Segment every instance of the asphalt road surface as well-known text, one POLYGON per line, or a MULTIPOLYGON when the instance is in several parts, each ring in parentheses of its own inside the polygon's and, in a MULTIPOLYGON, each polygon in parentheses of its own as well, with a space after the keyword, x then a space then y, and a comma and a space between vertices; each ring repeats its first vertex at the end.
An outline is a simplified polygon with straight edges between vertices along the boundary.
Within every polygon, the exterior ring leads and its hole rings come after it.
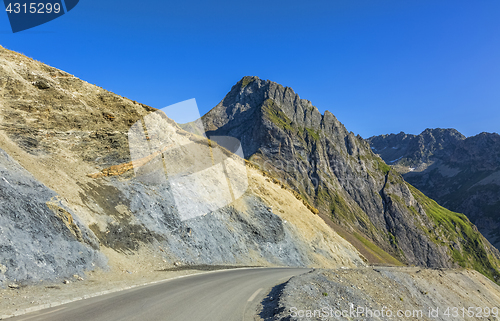
POLYGON ((226 270, 189 276, 160 283, 83 300, 28 314, 9 319, 13 321, 29 320, 72 321, 122 321, 126 320, 149 321, 203 321, 231 321, 254 320, 259 303, 263 300, 273 286, 287 281, 290 277, 311 271, 309 269, 291 268, 253 268, 251 269, 242 269, 226 270))

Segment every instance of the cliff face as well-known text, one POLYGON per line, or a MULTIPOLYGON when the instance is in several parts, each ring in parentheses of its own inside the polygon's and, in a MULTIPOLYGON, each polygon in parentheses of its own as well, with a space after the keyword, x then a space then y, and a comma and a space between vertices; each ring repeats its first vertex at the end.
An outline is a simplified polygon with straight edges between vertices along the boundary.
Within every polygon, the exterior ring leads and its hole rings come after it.
MULTIPOLYGON (((308 101, 302 99, 290 88, 254 77, 244 77, 215 108, 202 117, 208 136, 228 135, 240 139, 246 158, 273 176, 278 177, 333 221, 354 233, 360 232, 401 261, 411 264, 434 267, 451 267, 458 262, 453 257, 453 244, 468 242, 441 229, 442 223, 429 213, 430 209, 417 200, 413 189, 400 176, 372 152, 368 143, 351 133, 328 111, 323 115, 308 101)), ((481 243, 480 248, 484 253, 497 253, 486 244, 481 243)), ((464 224, 470 228, 471 223, 465 220, 464 224)), ((419 194, 419 198, 426 201, 426 197, 419 194)))
POLYGON ((436 200, 442 205, 454 211, 465 213, 493 245, 500 248, 500 134, 483 133, 467 138, 454 129, 427 129, 419 135, 409 135, 402 133, 372 137, 368 140, 374 151, 401 173, 405 179, 430 197, 436 200))
POLYGON ((13 282, 34 282, 60 279, 98 267, 118 272, 140 268, 149 271, 165 269, 177 262, 188 265, 202 264, 316 266, 363 266, 364 262, 354 248, 334 232, 291 193, 252 168, 245 168, 245 161, 212 142, 184 131, 163 114, 150 107, 129 100, 87 83, 69 74, 0 47, 0 179, 0 287, 13 282))

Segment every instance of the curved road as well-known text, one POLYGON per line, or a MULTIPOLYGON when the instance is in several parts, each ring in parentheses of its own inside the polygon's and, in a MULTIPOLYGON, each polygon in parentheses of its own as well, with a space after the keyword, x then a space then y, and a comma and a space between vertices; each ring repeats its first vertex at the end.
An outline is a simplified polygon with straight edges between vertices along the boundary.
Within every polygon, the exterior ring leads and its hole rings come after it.
POLYGON ((148 321, 184 321, 188 320, 227 321, 254 320, 258 305, 268 293, 272 287, 287 280, 291 277, 310 271, 310 269, 292 268, 255 268, 253 269, 242 269, 226 270, 200 274, 166 281, 161 283, 119 292, 79 301, 9 319, 13 321, 29 320, 72 321, 123 321, 127 320, 148 321))

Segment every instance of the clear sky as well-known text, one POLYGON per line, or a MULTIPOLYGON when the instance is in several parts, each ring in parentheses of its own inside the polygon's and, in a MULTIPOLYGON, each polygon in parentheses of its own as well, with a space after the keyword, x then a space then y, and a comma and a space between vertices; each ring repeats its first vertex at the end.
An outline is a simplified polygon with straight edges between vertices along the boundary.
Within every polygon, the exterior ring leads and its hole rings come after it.
POLYGON ((350 130, 365 137, 402 131, 416 134, 428 127, 456 128, 468 137, 484 131, 500 133, 500 0, 360 0, 298 1, 292 0, 212 1, 182 0, 173 1, 81 0, 79 4, 67 14, 42 26, 15 34, 11 32, 6 13, 0 14, 0 45, 71 73, 82 79, 134 100, 159 108, 192 98, 196 100, 203 114, 218 103, 236 82, 246 75, 253 75, 291 87, 303 98, 310 100, 320 111, 329 110, 350 130))

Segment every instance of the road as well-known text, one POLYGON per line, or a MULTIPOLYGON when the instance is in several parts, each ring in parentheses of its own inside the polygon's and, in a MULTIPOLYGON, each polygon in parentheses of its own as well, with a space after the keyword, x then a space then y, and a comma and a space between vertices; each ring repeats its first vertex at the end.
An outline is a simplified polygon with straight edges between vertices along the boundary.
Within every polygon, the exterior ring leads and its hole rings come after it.
POLYGON ((135 321, 184 321, 188 320, 227 321, 254 320, 259 302, 263 300, 272 287, 287 280, 292 276, 308 272, 310 269, 290 268, 254 268, 250 269, 239 269, 218 271, 169 280, 161 283, 128 290, 74 302, 64 305, 19 316, 7 320, 16 321, 28 320, 73 321, 122 321, 126 320, 135 321))

